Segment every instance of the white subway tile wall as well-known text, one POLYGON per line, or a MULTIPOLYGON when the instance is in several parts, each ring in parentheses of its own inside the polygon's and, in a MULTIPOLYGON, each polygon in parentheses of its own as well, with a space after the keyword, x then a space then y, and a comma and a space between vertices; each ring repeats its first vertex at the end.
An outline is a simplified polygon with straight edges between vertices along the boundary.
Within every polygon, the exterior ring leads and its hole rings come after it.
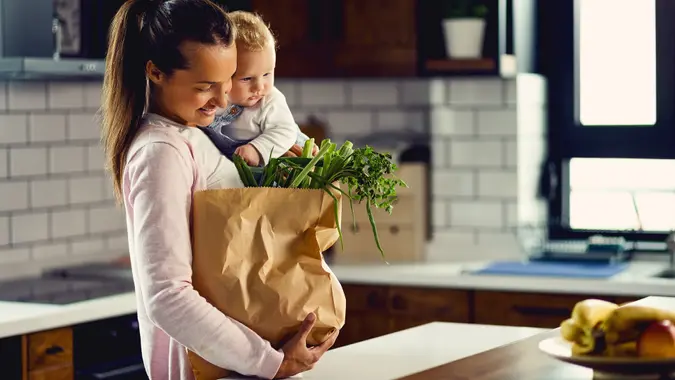
MULTIPOLYGON (((543 81, 534 75, 515 80, 475 79, 277 80, 277 86, 284 94, 298 122, 303 123, 310 114, 328 122, 330 137, 338 142, 371 132, 407 130, 432 133, 433 173, 433 221, 436 241, 445 242, 448 252, 432 259, 454 260, 458 250, 469 254, 473 248, 500 245, 510 236, 509 228, 526 220, 544 215, 531 187, 545 148, 543 137, 545 109, 542 100, 546 90, 543 81)), ((16 268, 29 266, 33 272, 56 265, 109 258, 127 252, 123 211, 115 206, 109 180, 104 173, 99 128, 94 117, 100 103, 101 81, 86 82, 0 82, 0 269, 0 277, 16 268)))
POLYGON ((433 210, 434 238, 428 259, 436 261, 517 258, 525 254, 520 245, 515 227, 532 226, 541 234, 546 221, 546 203, 537 196, 537 188, 546 151, 546 121, 545 80, 537 75, 521 75, 513 79, 463 78, 437 81, 445 84, 447 101, 432 106, 430 120, 434 166, 433 175, 433 210))
POLYGON ((444 89, 434 85, 428 80, 404 80, 384 79, 362 80, 292 80, 282 79, 276 81, 276 86, 284 93, 296 120, 300 124, 306 121, 309 116, 314 116, 328 124, 330 138, 339 143, 347 139, 374 132, 407 130, 417 132, 428 132, 428 117, 431 104, 445 98, 444 89))
POLYGON ((33 272, 57 265, 113 257, 127 252, 118 241, 127 239, 122 209, 115 206, 109 181, 104 171, 99 127, 94 118, 100 104, 101 81, 89 82, 0 82, 0 277, 19 273, 23 270, 33 272))

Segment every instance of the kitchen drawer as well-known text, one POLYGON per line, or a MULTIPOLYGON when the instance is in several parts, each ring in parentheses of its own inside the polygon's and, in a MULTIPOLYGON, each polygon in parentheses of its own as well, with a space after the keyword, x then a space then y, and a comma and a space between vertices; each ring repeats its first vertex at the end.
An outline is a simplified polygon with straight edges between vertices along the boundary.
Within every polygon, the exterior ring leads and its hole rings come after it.
MULTIPOLYGON (((415 212, 418 208, 422 207, 414 196, 407 195, 405 196, 400 196, 394 201, 391 215, 386 210, 374 207, 371 207, 376 224, 423 224, 424 220, 422 218, 424 214, 415 212)), ((354 202, 353 206, 354 210, 354 218, 352 218, 349 202, 344 200, 342 213, 343 217, 342 226, 346 228, 352 227, 354 219, 359 224, 369 225, 369 220, 364 201, 360 203, 354 202)))
MULTIPOLYGON (((414 229, 412 225, 406 224, 394 224, 376 223, 380 242, 387 262, 406 262, 418 261, 424 254, 423 238, 420 231, 414 229)), ((357 223, 355 230, 351 224, 343 227, 342 231, 344 244, 344 251, 340 246, 340 241, 335 243, 336 254, 334 259, 335 263, 383 263, 383 259, 376 245, 370 223, 357 223)))
POLYGON ((363 285, 343 284, 342 287, 345 293, 347 310, 348 312, 355 311, 360 311, 375 310, 386 311, 388 308, 388 286, 370 285, 363 285))
POLYGON ((72 365, 66 365, 59 367, 53 367, 31 371, 29 372, 28 377, 29 380, 74 380, 74 369, 72 365))
POLYGON ((390 313, 394 316, 409 316, 422 318, 431 321, 461 322, 468 323, 470 318, 469 305, 469 295, 468 291, 444 289, 394 286, 390 288, 390 313))
POLYGON ((610 296, 571 295, 565 294, 548 294, 480 291, 475 293, 475 323, 484 324, 519 326, 549 328, 557 328, 565 319, 569 318, 576 303, 588 298, 597 298, 615 302, 615 298, 610 296))
POLYGON ((73 338, 72 329, 68 327, 34 333, 27 336, 28 372, 39 371, 68 366, 72 367, 73 359, 73 338))

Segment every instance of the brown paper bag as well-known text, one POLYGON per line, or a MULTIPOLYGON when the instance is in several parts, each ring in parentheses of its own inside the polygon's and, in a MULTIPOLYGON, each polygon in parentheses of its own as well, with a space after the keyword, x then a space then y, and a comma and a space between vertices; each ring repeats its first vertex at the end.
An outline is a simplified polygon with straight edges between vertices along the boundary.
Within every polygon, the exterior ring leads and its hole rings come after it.
MULTIPOLYGON (((195 193, 193 203, 193 285, 198 292, 223 313, 247 326, 271 343, 273 347, 280 348, 285 340, 293 336, 308 313, 313 311, 317 316, 315 326, 308 339, 308 344, 315 345, 325 341, 334 330, 342 328, 345 320, 346 301, 342 287, 323 259, 322 253, 339 240, 334 210, 335 200, 323 190, 274 188, 241 188, 199 191, 195 193)), ((192 352, 188 353, 197 380, 226 377, 229 372, 206 361, 192 352)), ((338 200, 338 220, 341 220, 342 198, 336 191, 334 195, 338 200)))

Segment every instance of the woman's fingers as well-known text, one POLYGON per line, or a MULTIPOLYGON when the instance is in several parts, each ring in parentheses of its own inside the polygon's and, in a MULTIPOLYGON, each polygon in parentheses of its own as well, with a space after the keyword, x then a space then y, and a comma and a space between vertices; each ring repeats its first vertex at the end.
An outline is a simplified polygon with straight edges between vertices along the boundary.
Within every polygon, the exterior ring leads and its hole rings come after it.
POLYGON ((309 313, 303 321, 299 330, 298 335, 301 342, 306 345, 306 341, 316 321, 316 317, 314 313, 309 313))

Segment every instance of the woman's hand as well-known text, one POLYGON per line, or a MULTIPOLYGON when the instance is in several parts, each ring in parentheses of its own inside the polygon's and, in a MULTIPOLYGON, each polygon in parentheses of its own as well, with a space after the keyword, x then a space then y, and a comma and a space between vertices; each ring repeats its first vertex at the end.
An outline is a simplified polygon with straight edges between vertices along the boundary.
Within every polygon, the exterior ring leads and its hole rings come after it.
POLYGON ((274 378, 277 379, 286 378, 311 369, 313 368, 315 364, 327 350, 331 348, 337 339, 338 333, 337 329, 325 342, 319 345, 309 348, 307 346, 306 340, 316 321, 316 317, 313 313, 309 313, 305 319, 296 335, 283 345, 282 350, 284 357, 279 369, 274 378))

